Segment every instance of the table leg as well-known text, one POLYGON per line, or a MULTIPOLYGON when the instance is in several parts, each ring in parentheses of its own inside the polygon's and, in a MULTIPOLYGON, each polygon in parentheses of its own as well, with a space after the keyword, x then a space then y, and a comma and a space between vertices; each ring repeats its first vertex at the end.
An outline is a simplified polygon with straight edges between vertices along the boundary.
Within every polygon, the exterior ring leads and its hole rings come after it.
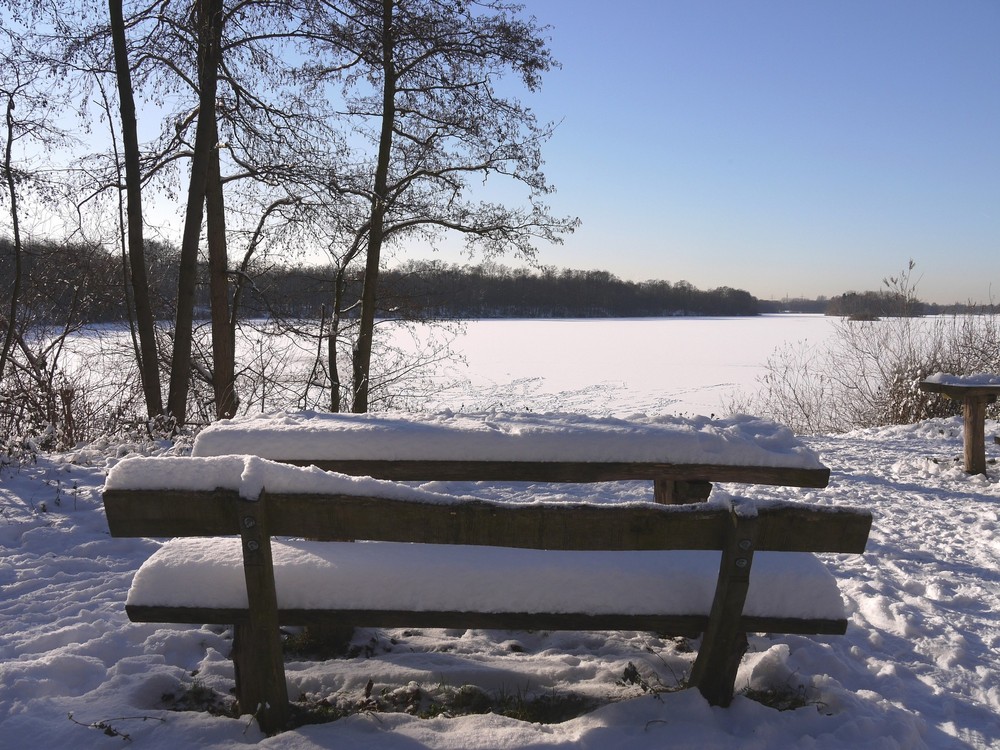
POLYGON ((990 398, 983 396, 966 396, 963 403, 964 439, 964 450, 965 472, 972 474, 986 473, 985 445, 985 424, 986 408, 990 398))
POLYGON ((706 501, 711 493, 712 486, 710 482, 702 480, 685 480, 655 479, 654 484, 654 501, 661 504, 686 504, 706 501))

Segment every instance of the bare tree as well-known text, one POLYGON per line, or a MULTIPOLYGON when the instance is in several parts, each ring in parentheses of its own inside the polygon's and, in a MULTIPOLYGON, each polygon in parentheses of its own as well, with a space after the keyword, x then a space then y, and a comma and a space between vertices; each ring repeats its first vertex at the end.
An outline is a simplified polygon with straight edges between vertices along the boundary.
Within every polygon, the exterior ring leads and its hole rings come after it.
POLYGON ((552 133, 552 125, 540 125, 531 110, 515 98, 498 93, 516 77, 529 92, 539 89, 542 74, 555 65, 535 18, 520 18, 521 6, 495 0, 321 0, 311 21, 320 44, 313 47, 320 61, 310 69, 315 79, 339 85, 342 127, 367 139, 368 149, 355 146, 347 157, 331 165, 330 188, 343 212, 361 203, 363 218, 344 233, 342 258, 363 257, 364 275, 359 328, 352 355, 353 385, 352 411, 367 412, 371 382, 372 345, 379 300, 379 272, 387 247, 415 239, 432 244, 447 233, 463 234, 471 251, 479 250, 490 256, 511 251, 527 259, 535 255, 535 239, 556 242, 579 223, 574 218, 554 218, 541 198, 552 191, 541 170, 541 146, 552 133), (475 198, 474 180, 485 190, 489 179, 512 181, 527 189, 527 205, 517 206, 475 198))
POLYGON ((41 68, 10 30, 4 30, 0 35, 0 66, 4 71, 4 77, 0 83, 0 106, 4 113, 3 135, 2 188, 0 197, 6 192, 12 237, 12 272, 7 283, 9 297, 0 316, 0 332, 3 338, 0 354, 0 382, 4 376, 13 351, 20 348, 31 367, 36 367, 35 358, 23 340, 23 327, 19 319, 21 297, 25 282, 24 256, 25 252, 21 223, 21 191, 46 192, 49 188, 38 164, 28 162, 30 152, 44 153, 66 138, 54 125, 54 109, 60 105, 59 98, 50 94, 41 68))
MULTIPOLYGON (((383 314, 380 270, 392 254, 418 241, 432 246, 447 234, 464 235, 470 249, 489 257, 509 251, 531 260, 536 240, 557 241, 577 220, 553 217, 542 199, 552 190, 541 170, 541 146, 553 130, 506 90, 537 90, 543 73, 555 65, 543 39, 545 30, 516 5, 494 0, 194 0, 182 4, 142 0, 30 3, 25 0, 0 0, 6 6, 41 17, 33 42, 60 71, 102 78, 102 90, 119 92, 125 177, 117 153, 96 155, 77 163, 77 174, 89 182, 77 204, 80 214, 96 196, 127 194, 130 279, 138 302, 142 299, 143 246, 153 234, 143 235, 142 199, 155 190, 184 206, 181 273, 178 280, 167 411, 180 423, 186 419, 192 376, 212 384, 217 417, 236 411, 235 331, 254 258, 283 247, 327 248, 335 264, 333 302, 324 325, 331 408, 339 409, 342 392, 358 412, 371 406, 376 319, 383 314), (203 244, 207 244, 213 345, 193 343, 195 302, 203 244), (140 144, 133 98, 150 102, 143 116, 158 120, 159 136, 140 144), (497 180, 521 187, 526 198, 514 204, 489 199, 497 180), (296 43, 304 54, 285 54, 296 43)), ((138 348, 148 411, 153 412, 159 385, 149 368, 157 356, 145 343, 138 348)))
MULTIPOLYGON (((161 49, 148 59, 198 94, 198 106, 176 117, 173 132, 164 130, 158 163, 169 165, 179 152, 191 160, 174 344, 169 409, 173 417, 183 423, 192 354, 190 335, 201 223, 206 218, 212 334, 212 359, 197 370, 209 376, 214 390, 217 417, 233 416, 238 406, 236 385, 235 328, 248 259, 264 247, 267 221, 284 214, 275 207, 297 206, 315 189, 317 161, 305 158, 323 139, 317 135, 326 125, 310 112, 313 105, 295 92, 294 60, 288 64, 283 50, 297 34, 296 8, 291 0, 258 0, 229 3, 224 0, 197 0, 191 45, 197 49, 197 73, 191 74, 161 49), (228 248, 242 237, 247 238, 241 268, 230 268, 228 248), (233 214, 222 191, 238 186, 237 226, 228 221, 233 214), (194 144, 183 150, 191 123, 195 124, 194 144)), ((171 26, 182 41, 187 31, 184 18, 172 18, 171 26)))
POLYGON ((163 408, 154 322, 146 269, 142 200, 142 174, 133 87, 123 11, 122 0, 109 0, 110 29, 113 43, 114 62, 121 120, 127 200, 128 274, 132 289, 132 294, 139 345, 137 356, 148 417, 152 419, 163 413, 163 408))
POLYGON ((7 362, 14 343, 17 329, 18 306, 23 282, 23 250, 20 229, 17 189, 18 178, 15 171, 13 159, 13 147, 18 135, 17 122, 14 116, 16 101, 22 90, 21 84, 15 81, 14 85, 5 87, 1 93, 6 100, 5 115, 5 136, 3 170, 10 208, 11 223, 13 238, 14 273, 11 281, 10 296, 6 319, 2 321, 4 330, 3 345, 0 351, 0 382, 6 372, 7 362))

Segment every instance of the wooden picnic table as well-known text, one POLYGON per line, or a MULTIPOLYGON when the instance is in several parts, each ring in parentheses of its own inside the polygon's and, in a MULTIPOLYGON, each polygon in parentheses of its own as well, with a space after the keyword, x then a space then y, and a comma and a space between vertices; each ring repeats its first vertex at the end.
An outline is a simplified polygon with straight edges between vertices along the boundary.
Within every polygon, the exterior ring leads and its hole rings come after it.
POLYGON ((338 414, 301 412, 268 414, 218 422, 201 431, 194 444, 194 457, 245 454, 302 466, 312 465, 327 471, 399 481, 476 481, 596 483, 623 480, 652 480, 656 502, 674 504, 707 500, 713 481, 822 488, 828 484, 830 472, 817 456, 783 426, 748 416, 721 419, 668 417, 596 418, 575 414, 497 413, 386 414, 338 414))
POLYGON ((921 381, 919 386, 922 391, 941 394, 947 398, 961 401, 963 406, 963 435, 965 472, 972 474, 986 473, 985 440, 986 407, 997 400, 997 396, 1000 392, 1000 377, 991 376, 983 377, 946 376, 937 376, 921 381))

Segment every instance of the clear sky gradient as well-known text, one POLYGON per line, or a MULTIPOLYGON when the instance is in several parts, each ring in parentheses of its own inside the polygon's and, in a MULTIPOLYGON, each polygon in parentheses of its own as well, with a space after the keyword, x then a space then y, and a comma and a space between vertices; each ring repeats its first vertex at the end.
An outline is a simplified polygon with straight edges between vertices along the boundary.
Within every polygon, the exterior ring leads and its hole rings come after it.
POLYGON ((875 288, 914 258, 920 298, 933 302, 1000 301, 1000 2, 993 0, 526 0, 527 11, 551 28, 551 48, 564 67, 549 74, 539 95, 525 98, 543 119, 563 121, 546 149, 546 173, 559 190, 550 203, 557 214, 579 215, 584 225, 560 247, 541 246, 540 262, 559 267, 606 269, 625 279, 686 280, 698 287, 739 286, 762 298, 829 295, 875 288))

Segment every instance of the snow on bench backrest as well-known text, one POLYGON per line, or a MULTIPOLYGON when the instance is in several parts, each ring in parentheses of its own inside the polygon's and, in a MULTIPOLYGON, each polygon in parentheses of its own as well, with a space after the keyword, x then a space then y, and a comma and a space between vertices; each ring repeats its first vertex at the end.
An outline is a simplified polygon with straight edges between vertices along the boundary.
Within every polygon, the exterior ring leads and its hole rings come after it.
POLYGON ((223 455, 213 457, 135 457, 120 462, 111 469, 105 483, 105 490, 169 490, 201 492, 223 489, 238 491, 241 497, 252 500, 258 498, 265 487, 274 494, 292 494, 359 495, 425 502, 452 502, 457 498, 386 480, 349 476, 312 467, 296 467, 249 455, 223 455))

